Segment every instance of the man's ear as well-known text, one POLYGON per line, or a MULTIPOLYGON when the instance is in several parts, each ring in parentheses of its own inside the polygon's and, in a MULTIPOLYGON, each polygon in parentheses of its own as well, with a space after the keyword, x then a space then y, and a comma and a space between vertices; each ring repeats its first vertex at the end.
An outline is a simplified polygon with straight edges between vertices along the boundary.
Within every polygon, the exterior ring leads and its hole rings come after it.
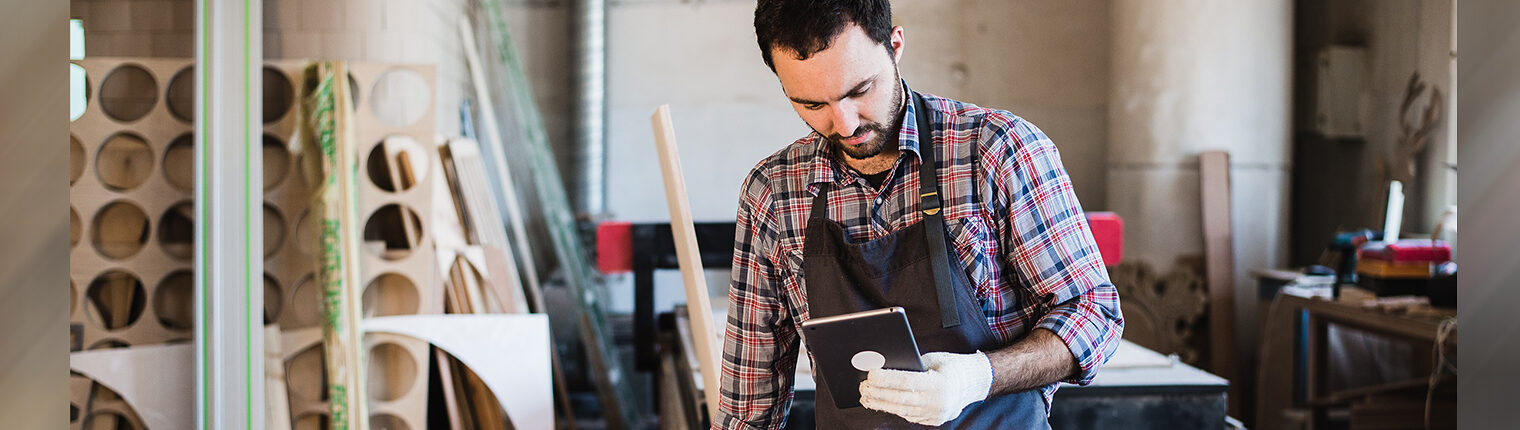
POLYGON ((889 36, 889 42, 892 49, 893 58, 894 62, 900 61, 902 56, 905 43, 904 30, 902 26, 895 26, 892 30, 889 36))

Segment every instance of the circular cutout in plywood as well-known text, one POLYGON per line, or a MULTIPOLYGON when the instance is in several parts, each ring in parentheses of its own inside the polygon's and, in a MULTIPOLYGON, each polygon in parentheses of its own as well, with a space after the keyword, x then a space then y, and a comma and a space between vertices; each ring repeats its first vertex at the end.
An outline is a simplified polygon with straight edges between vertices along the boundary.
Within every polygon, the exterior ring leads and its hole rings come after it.
POLYGON ((313 413, 294 418, 292 425, 292 430, 329 430, 330 423, 327 414, 313 413))
POLYGON ((386 273, 377 277, 366 286, 362 295, 362 304, 363 314, 365 318, 369 317, 416 314, 420 309, 420 297, 416 284, 404 276, 394 273, 386 273))
POLYGON ((301 182, 302 186, 309 190, 315 179, 311 177, 315 170, 320 169, 319 165, 308 166, 304 151, 298 150, 295 153, 295 162, 294 166, 298 173, 297 176, 301 182))
POLYGON ((263 320, 265 325, 271 324, 278 320, 279 314, 282 309, 282 289, 272 275, 266 272, 264 275, 263 302, 263 320))
POLYGON ((415 139, 405 135, 394 135, 384 139, 373 147, 366 160, 366 173, 372 183, 382 190, 389 192, 405 191, 415 187, 417 183, 425 179, 430 162, 426 150, 415 139))
POLYGON ((82 222, 76 210, 72 207, 70 207, 70 244, 71 248, 76 246, 82 234, 82 222))
POLYGON ((86 419, 83 426, 85 430, 107 429, 116 430, 142 430, 127 417, 114 411, 98 411, 90 414, 86 419))
POLYGON ((105 187, 117 191, 124 191, 138 187, 149 177, 154 167, 154 158, 152 150, 144 139, 136 135, 128 133, 118 133, 107 139, 100 147, 95 156, 95 167, 98 178, 105 187))
POLYGON ((104 339, 96 341, 85 349, 91 351, 97 350, 123 348, 131 346, 127 343, 117 339, 104 339))
POLYGON ((70 185, 74 185, 83 174, 85 162, 85 150, 78 138, 71 134, 70 137, 70 185))
POLYGON ((293 240, 297 241, 293 247, 298 250, 304 255, 313 255, 317 241, 317 227, 309 209, 304 209, 295 226, 295 232, 293 240))
POLYGON ((263 67, 262 72, 263 94, 262 101, 263 105, 262 112, 263 123, 271 123, 277 121, 290 111, 296 99, 293 88, 288 78, 281 72, 271 67, 263 67))
POLYGON ((194 66, 187 66, 174 74, 170 79, 166 92, 166 101, 167 107, 171 114, 178 119, 188 123, 195 120, 194 103, 194 90, 196 80, 194 66))
POLYGON ((153 309, 162 326, 172 331, 187 331, 193 328, 194 322, 194 273, 188 270, 180 270, 170 274, 163 279, 155 290, 153 298, 153 309))
POLYGON ((86 72, 83 67, 75 63, 70 63, 70 121, 77 120, 85 111, 87 107, 90 95, 89 80, 86 72))
POLYGON ((120 270, 111 270, 97 276, 87 288, 87 315, 96 326, 108 330, 117 330, 133 325, 141 316, 144 309, 146 292, 142 282, 136 275, 120 270))
POLYGON ((417 213, 410 208, 393 203, 381 207, 372 214, 366 222, 363 231, 364 248, 386 260, 400 260, 409 257, 422 241, 423 233, 422 223, 417 213))
POLYGON ((163 174, 167 182, 176 189, 186 192, 194 192, 194 138, 192 133, 186 133, 174 139, 165 150, 164 159, 162 165, 163 174))
POLYGON ((108 72, 101 85, 99 99, 100 105, 105 114, 114 119, 124 122, 131 122, 142 118, 153 108, 157 101, 158 86, 151 74, 140 66, 129 64, 124 64, 108 72))
POLYGON ((193 202, 187 200, 176 204, 167 210, 160 218, 158 226, 158 242, 164 253, 173 258, 187 262, 193 258, 194 248, 194 235, 195 215, 193 202))
POLYGON ((290 304, 290 329, 310 327, 320 324, 324 315, 321 288, 315 280, 313 274, 308 274, 296 282, 296 286, 292 293, 292 300, 290 304))
POLYGON ((291 400, 308 401, 322 401, 327 399, 324 349, 320 342, 297 354, 286 363, 286 379, 291 400))
POLYGON ((264 133, 262 146, 263 180, 264 190, 272 189, 285 179, 290 168, 290 151, 279 138, 264 133))
POLYGON ((370 429, 375 430, 410 430, 413 428, 402 419, 394 415, 381 413, 379 414, 371 415, 369 422, 370 429))
POLYGON ((400 398, 410 392, 418 375, 418 363, 406 349, 398 344, 390 342, 384 342, 376 345, 368 351, 367 381, 369 398, 384 401, 392 401, 400 398))
POLYGON ((286 236, 286 226, 284 218, 274 207, 266 204, 263 208, 263 254, 265 258, 269 258, 282 247, 286 236))
POLYGON ((431 92, 427 80, 413 70, 402 68, 393 68, 380 74, 371 88, 369 105, 376 117, 388 125, 399 127, 411 125, 421 118, 431 104, 431 92))
POLYGON ((108 258, 120 260, 136 255, 148 241, 150 229, 148 219, 145 213, 133 203, 119 200, 108 204, 95 215, 90 229, 92 242, 98 252, 108 258))

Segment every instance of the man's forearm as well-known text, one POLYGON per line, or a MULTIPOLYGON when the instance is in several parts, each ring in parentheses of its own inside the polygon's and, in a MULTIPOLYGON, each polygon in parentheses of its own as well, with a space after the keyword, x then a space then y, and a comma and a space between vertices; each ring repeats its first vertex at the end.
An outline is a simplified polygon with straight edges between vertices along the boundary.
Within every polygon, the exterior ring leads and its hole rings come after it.
POLYGON ((1044 386, 1065 379, 1077 371, 1078 367, 1076 359, 1061 338, 1047 329, 1038 328, 1033 330, 1022 339, 1006 347, 986 353, 993 371, 993 381, 991 386, 990 395, 996 395, 1017 392, 1044 386))

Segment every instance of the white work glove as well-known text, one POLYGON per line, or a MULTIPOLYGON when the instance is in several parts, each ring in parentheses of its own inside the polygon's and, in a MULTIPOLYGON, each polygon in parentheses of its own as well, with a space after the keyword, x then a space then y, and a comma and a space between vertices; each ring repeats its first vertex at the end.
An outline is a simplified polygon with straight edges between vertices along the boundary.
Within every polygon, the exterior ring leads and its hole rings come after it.
POLYGON ((867 379, 860 385, 861 405, 867 408, 896 415, 916 424, 937 426, 956 418, 967 405, 986 399, 989 395, 993 375, 990 361, 984 353, 979 351, 972 354, 959 354, 943 352, 931 352, 920 357, 926 372, 879 369, 869 371, 867 379))

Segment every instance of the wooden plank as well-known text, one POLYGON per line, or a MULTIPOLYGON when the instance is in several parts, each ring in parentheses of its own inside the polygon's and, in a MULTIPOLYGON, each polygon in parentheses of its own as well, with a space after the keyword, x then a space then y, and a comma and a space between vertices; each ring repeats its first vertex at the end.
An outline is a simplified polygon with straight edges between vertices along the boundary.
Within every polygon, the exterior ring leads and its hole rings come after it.
POLYGON ((313 192, 312 214, 318 216, 322 246, 318 249, 317 280, 322 288, 326 310, 323 335, 331 412, 329 417, 330 429, 339 430, 367 428, 368 414, 364 396, 366 392, 362 356, 362 333, 359 323, 361 308, 359 286, 359 226, 364 221, 357 219, 355 152, 349 146, 353 140, 351 117, 353 111, 347 85, 340 82, 348 69, 340 62, 315 64, 306 70, 307 80, 318 82, 312 93, 303 95, 308 121, 300 127, 307 158, 321 161, 313 192))
MULTIPOLYGON (((1222 151, 1205 151, 1199 154, 1203 230, 1207 284, 1209 295, 1210 371, 1229 380, 1237 380, 1237 349, 1235 334, 1234 254, 1233 249, 1231 191, 1228 153, 1222 151)), ((1230 394, 1230 411, 1239 413, 1239 392, 1230 394)))
POLYGON ((671 220, 671 227, 675 243, 692 322, 694 343, 704 384, 704 396, 707 401, 708 417, 717 417, 718 399, 718 352, 713 345, 716 331, 713 321, 708 289, 706 284, 677 147, 674 129, 668 105, 660 105, 651 117, 671 220))
POLYGON ((460 407, 459 391, 456 385, 455 370, 448 354, 439 348, 433 347, 434 358, 440 372, 441 391, 444 397, 445 413, 451 430, 466 430, 460 407))
POLYGON ((280 329, 278 325, 266 325, 264 331, 265 405, 265 429, 270 430, 290 430, 291 425, 290 406, 285 376, 285 366, 282 357, 280 329))

